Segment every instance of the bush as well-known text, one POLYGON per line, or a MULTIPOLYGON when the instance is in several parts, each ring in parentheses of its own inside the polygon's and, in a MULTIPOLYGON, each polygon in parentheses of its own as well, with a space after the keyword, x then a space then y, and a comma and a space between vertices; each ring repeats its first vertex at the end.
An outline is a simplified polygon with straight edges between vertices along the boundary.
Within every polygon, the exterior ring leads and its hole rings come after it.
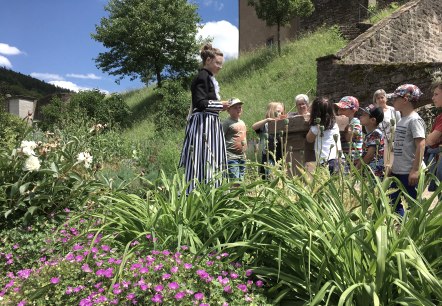
POLYGON ((6 112, 2 104, 1 97, 0 99, 0 147, 11 149, 15 147, 19 138, 23 136, 28 128, 30 127, 26 121, 22 120, 17 116, 6 112))
POLYGON ((184 127, 187 124, 185 119, 189 112, 189 108, 191 104, 191 99, 188 91, 180 81, 165 81, 162 87, 156 89, 161 98, 155 109, 156 113, 156 129, 160 131, 166 127, 172 129, 176 129, 184 127))
POLYGON ((51 130, 55 128, 65 129, 71 125, 77 126, 87 122, 98 123, 104 125, 124 127, 130 125, 130 112, 129 108, 120 95, 115 94, 107 97, 96 89, 91 91, 82 91, 72 96, 69 101, 65 102, 58 98, 54 98, 49 105, 44 106, 42 112, 45 120, 41 123, 41 127, 46 130, 51 130))

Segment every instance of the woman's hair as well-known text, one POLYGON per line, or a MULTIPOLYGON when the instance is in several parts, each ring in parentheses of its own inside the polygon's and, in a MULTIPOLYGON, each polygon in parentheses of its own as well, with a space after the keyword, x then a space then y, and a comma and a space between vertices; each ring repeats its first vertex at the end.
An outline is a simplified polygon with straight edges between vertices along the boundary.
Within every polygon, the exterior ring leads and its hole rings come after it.
POLYGON ((283 111, 281 114, 281 115, 284 114, 285 109, 283 103, 279 102, 270 102, 267 107, 266 114, 266 118, 274 118, 276 117, 275 114, 277 107, 280 106, 282 107, 283 111))
POLYGON ((301 101, 301 100, 305 101, 306 105, 309 106, 309 99, 307 95, 303 94, 298 94, 295 98, 295 104, 297 101, 301 101))
POLYGON ((381 89, 379 89, 375 91, 373 95, 373 104, 377 105, 376 104, 376 101, 377 97, 381 96, 383 96, 381 95, 386 96, 386 94, 385 90, 381 89))
POLYGON ((436 81, 432 83, 431 88, 433 92, 436 88, 440 88, 438 89, 442 90, 442 81, 436 81))
POLYGON ((203 46, 200 52, 200 55, 202 59, 203 65, 205 64, 207 59, 211 58, 215 58, 217 56, 223 56, 223 53, 217 48, 213 48, 211 44, 209 43, 203 46))
POLYGON ((316 97, 312 103, 310 118, 310 126, 318 124, 314 121, 318 118, 320 119, 320 125, 324 126, 326 130, 333 128, 336 121, 334 110, 334 106, 332 102, 328 98, 324 97, 316 97))

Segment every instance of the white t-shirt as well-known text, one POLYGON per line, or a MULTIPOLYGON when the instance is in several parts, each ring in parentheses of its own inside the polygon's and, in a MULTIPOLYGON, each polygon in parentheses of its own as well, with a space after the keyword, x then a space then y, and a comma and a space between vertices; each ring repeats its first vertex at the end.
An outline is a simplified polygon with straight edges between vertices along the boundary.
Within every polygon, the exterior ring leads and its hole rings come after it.
POLYGON ((392 169, 393 174, 407 174, 411 171, 413 162, 415 158, 416 147, 414 139, 419 138, 425 138, 425 124, 422 118, 415 112, 413 112, 408 116, 402 117, 397 124, 394 141, 394 159, 392 169))
POLYGON ((320 131, 316 125, 310 127, 310 131, 316 136, 314 145, 315 155, 320 156, 321 162, 326 161, 337 158, 337 151, 342 151, 341 147, 340 134, 339 128, 336 122, 332 129, 324 130, 323 137, 319 136, 320 131), (332 135, 338 134, 337 142, 336 143, 332 135), (333 143, 332 151, 329 149, 333 143), (320 150, 320 152, 317 151, 320 150))

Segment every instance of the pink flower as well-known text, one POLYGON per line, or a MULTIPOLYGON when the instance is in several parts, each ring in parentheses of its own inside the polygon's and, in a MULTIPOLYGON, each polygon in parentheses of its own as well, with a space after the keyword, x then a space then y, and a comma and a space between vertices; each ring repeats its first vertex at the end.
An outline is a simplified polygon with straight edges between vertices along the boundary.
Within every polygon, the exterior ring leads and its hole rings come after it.
POLYGON ((239 277, 238 274, 237 274, 233 272, 231 274, 230 272, 230 277, 233 279, 237 279, 239 277))
POLYGON ((26 304, 26 302, 27 301, 23 300, 21 301, 16 305, 19 306, 25 306, 26 304))
POLYGON ((169 283, 168 287, 172 290, 175 290, 179 288, 179 284, 176 282, 171 282, 173 283, 169 283))
POLYGON ((154 290, 157 292, 161 292, 164 288, 164 286, 162 285, 158 285, 154 287, 154 290))
POLYGON ((207 266, 211 266, 215 263, 212 261, 207 261, 206 264, 207 266))
POLYGON ((130 293, 125 297, 129 300, 133 300, 135 298, 135 294, 134 293, 130 293))
POLYGON ((139 271, 141 274, 145 274, 149 272, 149 269, 147 267, 142 267, 139 271))
POLYGON ((102 245, 101 248, 103 251, 107 252, 111 250, 110 246, 106 245, 102 245))
POLYGON ((155 294, 151 299, 152 302, 157 303, 162 303, 162 298, 164 297, 160 294, 155 294))
POLYGON ((184 266, 185 269, 190 269, 194 266, 190 263, 185 263, 184 266))
POLYGON ((174 297, 176 300, 180 300, 185 297, 185 292, 181 292, 183 291, 177 293, 177 295, 176 293, 174 297))
POLYGON ((170 278, 171 276, 171 274, 166 273, 162 275, 162 280, 166 280, 170 278))
POLYGON ((84 264, 84 266, 83 264, 81 268, 84 272, 88 273, 92 272, 92 270, 89 266, 88 264, 84 264))
POLYGON ((257 281, 256 282, 256 286, 260 288, 261 287, 264 285, 263 281, 259 280, 257 281))
POLYGON ((80 244, 76 244, 72 247, 73 251, 78 251, 83 249, 83 245, 82 247, 80 244))
POLYGON ((176 266, 175 266, 170 269, 171 273, 177 273, 179 268, 176 266))
POLYGON ((50 284, 55 284, 59 283, 60 279, 57 277, 53 277, 54 278, 51 278, 50 282, 52 283, 50 284))
POLYGON ((204 299, 204 294, 200 292, 199 292, 194 295, 194 296, 196 300, 200 300, 204 299))
POLYGON ((238 287, 237 288, 242 291, 246 293, 248 290, 247 291, 247 286, 244 284, 240 284, 236 286, 238 287))
POLYGON ((230 294, 231 292, 232 294, 232 290, 231 286, 227 285, 229 286, 225 286, 223 289, 223 291, 230 294))
POLYGON ((249 277, 253 274, 253 270, 249 269, 247 270, 246 271, 246 276, 249 277))

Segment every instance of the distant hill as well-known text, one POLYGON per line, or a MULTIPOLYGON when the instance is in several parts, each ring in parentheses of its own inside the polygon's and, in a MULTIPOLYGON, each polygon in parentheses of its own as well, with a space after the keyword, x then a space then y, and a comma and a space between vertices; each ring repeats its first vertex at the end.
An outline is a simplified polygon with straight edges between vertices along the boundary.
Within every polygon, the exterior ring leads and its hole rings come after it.
POLYGON ((73 92, 67 89, 61 88, 45 82, 24 74, 16 72, 6 68, 0 67, 0 95, 4 95, 9 94, 13 96, 19 95, 23 96, 27 96, 39 99, 45 96, 58 93, 68 93, 73 92))

